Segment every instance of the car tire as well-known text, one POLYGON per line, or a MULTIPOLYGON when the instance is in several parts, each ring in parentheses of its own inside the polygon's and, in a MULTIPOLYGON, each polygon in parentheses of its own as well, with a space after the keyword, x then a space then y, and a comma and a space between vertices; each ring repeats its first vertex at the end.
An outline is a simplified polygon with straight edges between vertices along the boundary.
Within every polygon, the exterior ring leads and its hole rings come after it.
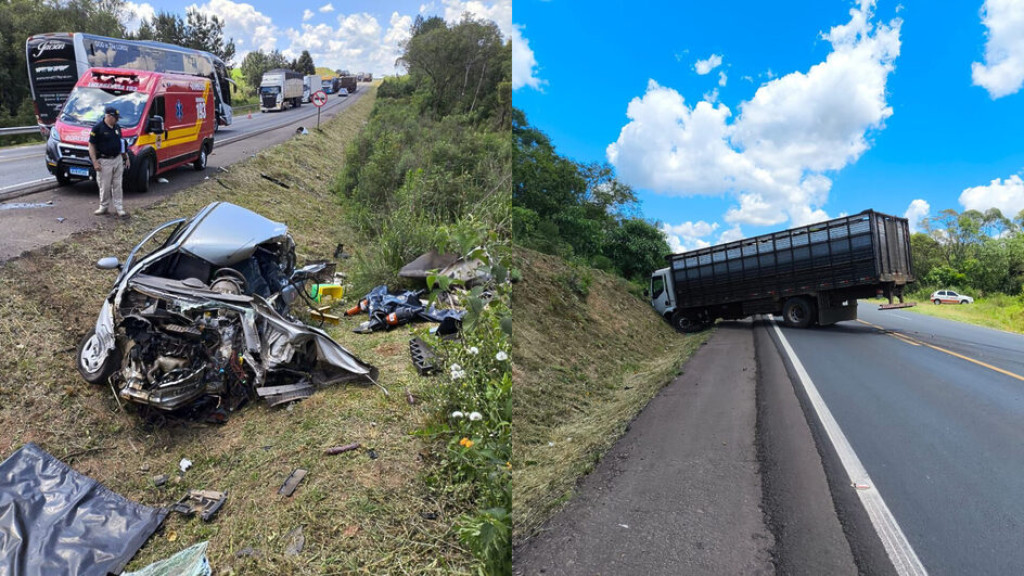
POLYGON ((153 177, 154 171, 153 165, 154 161, 152 155, 147 154, 140 157, 137 164, 131 174, 131 190, 138 193, 145 193, 149 190, 150 181, 153 177))
POLYGON ((961 300, 960 303, 962 305, 964 305, 968 304, 968 301, 966 300, 961 300))
POLYGON ((201 171, 206 169, 208 160, 208 145, 205 143, 203 143, 200 148, 198 158, 194 161, 193 166, 196 171, 201 171))
POLYGON ((102 361, 99 360, 99 351, 100 341, 93 327, 78 343, 76 354, 76 366, 82 378, 91 384, 103 384, 112 376, 120 364, 120 352, 115 345, 114 350, 110 351, 102 361))
POLYGON ((784 322, 786 325, 799 328, 805 328, 811 325, 813 319, 813 310, 811 305, 806 298, 799 297, 794 297, 785 302, 782 313, 784 322))
POLYGON ((933 300, 933 304, 935 305, 939 305, 941 304, 941 300, 937 298, 933 300))

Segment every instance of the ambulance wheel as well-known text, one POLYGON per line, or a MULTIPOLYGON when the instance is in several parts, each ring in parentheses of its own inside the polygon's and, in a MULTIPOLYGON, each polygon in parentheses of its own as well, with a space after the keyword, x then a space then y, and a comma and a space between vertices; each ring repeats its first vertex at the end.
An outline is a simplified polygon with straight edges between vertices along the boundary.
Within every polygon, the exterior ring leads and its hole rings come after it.
POLYGON ((208 156, 208 147, 206 143, 203 143, 199 151, 199 155, 193 164, 195 170, 200 171, 204 170, 207 166, 208 156))
POLYGON ((150 183, 154 173, 154 163, 152 155, 145 155, 140 158, 133 174, 132 183, 132 188, 135 192, 144 193, 148 191, 150 183))

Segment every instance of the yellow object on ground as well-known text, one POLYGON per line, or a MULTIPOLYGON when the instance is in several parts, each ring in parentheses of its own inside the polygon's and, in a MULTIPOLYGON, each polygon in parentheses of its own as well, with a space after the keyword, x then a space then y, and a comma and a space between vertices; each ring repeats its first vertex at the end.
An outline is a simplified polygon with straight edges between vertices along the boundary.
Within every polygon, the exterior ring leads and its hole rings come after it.
POLYGON ((310 296, 317 302, 321 302, 324 297, 328 297, 334 300, 339 300, 343 298, 344 292, 344 286, 337 284, 312 284, 310 292, 310 296))

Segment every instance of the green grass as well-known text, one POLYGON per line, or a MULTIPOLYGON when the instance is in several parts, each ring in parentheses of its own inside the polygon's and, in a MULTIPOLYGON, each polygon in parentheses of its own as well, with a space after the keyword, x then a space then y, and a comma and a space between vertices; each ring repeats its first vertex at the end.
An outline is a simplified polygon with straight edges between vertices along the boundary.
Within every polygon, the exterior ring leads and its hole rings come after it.
MULTIPOLYGON (((1024 296, 1015 297, 999 294, 990 297, 976 298, 974 304, 960 305, 947 304, 943 305, 935 305, 927 300, 931 292, 924 292, 907 298, 908 301, 917 301, 917 306, 905 309, 920 314, 948 319, 960 322, 1012 332, 1024 334, 1024 296)), ((872 299, 871 302, 886 303, 884 299, 872 299)))
MULTIPOLYGON (((345 143, 352 140, 368 119, 375 98, 372 91, 322 127, 324 132, 298 137, 220 173, 209 172, 210 180, 133 214, 131 220, 110 223, 0 265, 0 459, 30 441, 118 493, 151 506, 170 506, 190 488, 229 491, 227 503, 210 524, 172 514, 128 566, 134 570, 202 540, 210 540, 209 557, 217 574, 469 574, 477 564, 453 532, 447 501, 437 501, 421 480, 427 465, 437 457, 413 433, 428 417, 424 404, 408 405, 403 389, 425 398, 434 382, 416 375, 408 354, 409 327, 368 335, 351 333, 362 317, 348 318, 326 330, 349 350, 380 369, 380 382, 392 392, 388 398, 376 387, 344 386, 328 387, 289 408, 268 408, 260 404, 245 406, 220 427, 176 420, 153 426, 132 409, 121 410, 107 387, 87 385, 75 372, 75 343, 91 326, 114 277, 90 265, 106 254, 123 257, 148 230, 171 218, 191 215, 213 200, 230 201, 287 224, 296 241, 299 263, 331 257, 338 242, 355 255, 364 249, 345 226, 338 200, 327 188, 343 165, 345 143), (277 490, 295 467, 309 472, 291 498, 278 497, 277 490), (306 544, 300 556, 285 556, 285 535, 303 525, 306 544), (363 450, 324 457, 325 448, 360 441, 363 450), (172 478, 164 488, 154 487, 150 479, 162 473, 172 478), (290 184, 286 190, 260 177, 261 172, 290 184), (195 462, 182 476, 176 466, 183 457, 195 462), (248 546, 259 555, 238 556, 248 546)), ((363 294, 348 293, 333 309, 338 314, 363 294)), ((341 260, 338 270, 347 272, 352 260, 341 260)))
POLYGON ((651 308, 649 303, 629 293, 628 282, 596 270, 588 270, 589 281, 585 293, 566 289, 566 279, 582 273, 560 259, 523 249, 516 258, 524 279, 513 288, 515 380, 516 386, 513 398, 513 475, 512 482, 514 541, 521 542, 535 532, 541 524, 573 495, 576 484, 622 434, 630 421, 664 385, 679 373, 685 360, 708 338, 709 332, 685 336, 675 333, 651 308))

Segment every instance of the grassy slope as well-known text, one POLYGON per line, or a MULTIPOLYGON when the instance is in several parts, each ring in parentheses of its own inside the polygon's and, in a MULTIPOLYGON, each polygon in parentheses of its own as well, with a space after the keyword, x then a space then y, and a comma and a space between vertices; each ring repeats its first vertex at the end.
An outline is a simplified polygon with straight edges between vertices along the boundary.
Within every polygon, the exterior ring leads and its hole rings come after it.
POLYGON ((542 522, 572 495, 576 481, 586 473, 623 432, 628 423, 663 385, 680 372, 681 365, 707 337, 707 333, 685 337, 674 332, 651 308, 647 302, 630 294, 626 282, 595 270, 583 273, 594 279, 585 297, 572 289, 580 275, 558 258, 523 250, 517 256, 523 279, 513 290, 515 379, 513 447, 515 468, 512 481, 514 537, 517 543, 530 536, 542 522))
MULTIPOLYGON (((934 305, 927 300, 928 292, 916 298, 918 305, 904 310, 922 314, 995 329, 1024 334, 1024 299, 1001 295, 991 298, 979 298, 971 305, 934 305)), ((871 299, 872 303, 887 303, 882 299, 871 299)))
MULTIPOLYGON (((75 344, 92 324, 114 276, 91 266, 99 257, 112 254, 123 258, 148 229, 173 217, 188 216, 215 199, 231 201, 288 224, 298 246, 299 262, 331 257, 337 242, 344 242, 348 252, 359 252, 342 222, 337 201, 327 190, 344 161, 343 150, 369 117, 375 94, 369 91, 353 107, 323 126, 323 133, 297 137, 221 173, 210 170, 210 181, 133 215, 129 221, 106 220, 103 229, 79 235, 0 266, 0 459, 30 440, 124 496, 152 506, 169 506, 190 489, 229 490, 227 504, 210 524, 172 514, 129 566, 133 570, 202 540, 210 539, 209 557, 217 573, 256 574, 468 574, 473 561, 449 532, 452 521, 441 503, 431 501, 417 478, 427 457, 421 442, 409 435, 426 415, 422 404, 408 405, 403 390, 424 391, 432 382, 416 376, 408 352, 409 327, 381 334, 357 335, 350 332, 363 318, 344 319, 340 326, 326 328, 340 343, 381 370, 380 382, 392 391, 387 399, 378 388, 355 386, 327 388, 287 409, 269 409, 260 404, 246 406, 220 427, 178 421, 149 426, 133 410, 121 411, 108 388, 87 386, 74 369, 75 344), (295 467, 309 471, 291 499, 276 495, 277 490, 295 467), (286 535, 297 526, 304 526, 305 548, 299 556, 285 556, 286 535), (325 447, 360 441, 363 451, 323 457, 325 447), (151 477, 167 473, 172 479, 163 489, 152 486, 151 477), (177 467, 183 457, 194 461, 193 467, 179 478, 177 467), (261 172, 290 184, 286 190, 259 176, 261 172), (249 546, 257 555, 236 555, 249 546), (372 460, 365 448, 373 448, 379 457, 372 460)), ((345 301, 335 306, 337 312, 349 306, 345 301)))

